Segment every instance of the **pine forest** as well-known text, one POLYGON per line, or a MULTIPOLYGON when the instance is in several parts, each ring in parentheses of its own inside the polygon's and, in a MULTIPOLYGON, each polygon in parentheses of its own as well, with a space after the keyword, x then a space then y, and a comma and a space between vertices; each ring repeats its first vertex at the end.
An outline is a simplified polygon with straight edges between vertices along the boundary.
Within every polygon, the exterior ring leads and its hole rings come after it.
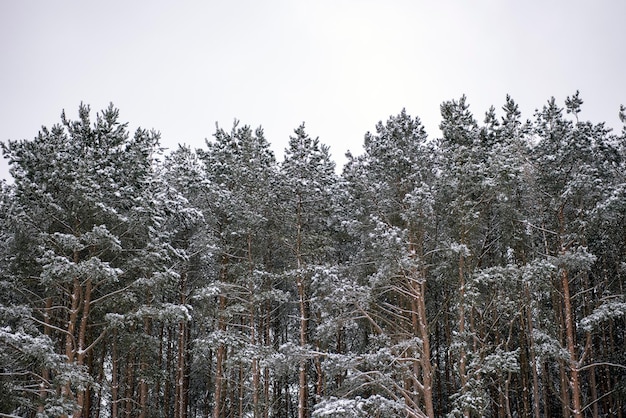
POLYGON ((615 109, 624 125, 619 132, 581 118, 582 100, 577 91, 562 104, 550 99, 525 120, 513 98, 477 117, 464 97, 442 103, 439 138, 428 135, 420 119, 402 110, 365 134, 361 155, 348 154, 344 167, 337 168, 327 147, 301 125, 294 130, 282 157, 277 159, 263 130, 236 122, 227 129, 217 126, 202 149, 162 150, 158 131, 139 129, 132 134, 113 105, 96 113, 82 103, 75 119, 62 113, 59 124, 41 129, 34 139, 3 141, 1 148, 10 165, 13 181, 0 183, 0 417, 146 418, 465 417, 626 417, 626 108, 615 109))

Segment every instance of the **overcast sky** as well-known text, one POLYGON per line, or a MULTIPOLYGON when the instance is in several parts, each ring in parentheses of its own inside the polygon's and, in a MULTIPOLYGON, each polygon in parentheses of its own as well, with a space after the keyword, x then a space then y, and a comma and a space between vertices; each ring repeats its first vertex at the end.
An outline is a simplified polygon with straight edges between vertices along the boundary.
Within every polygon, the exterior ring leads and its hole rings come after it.
MULTIPOLYGON (((375 130, 375 124, 406 108, 409 114, 420 117, 431 137, 439 136, 439 104, 466 94, 472 110, 479 121, 491 104, 500 110, 508 93, 518 102, 526 119, 552 95, 561 103, 578 89, 584 102, 582 118, 619 128, 618 113, 620 103, 626 104, 626 0, 469 1, 331 0, 129 1, 3 0, 0 5, 0 141, 34 138, 41 127, 59 123, 62 109, 74 120, 81 101, 91 105, 93 115, 112 102, 133 131, 138 127, 152 128, 162 133, 162 145, 172 150, 181 142, 198 149, 215 131, 215 123, 229 130, 235 118, 254 127, 261 125, 279 160, 294 129, 304 121, 309 134, 329 145, 335 161, 342 166, 347 149, 359 155, 365 132, 375 130)), ((0 178, 8 178, 7 161, 0 161, 0 178)))

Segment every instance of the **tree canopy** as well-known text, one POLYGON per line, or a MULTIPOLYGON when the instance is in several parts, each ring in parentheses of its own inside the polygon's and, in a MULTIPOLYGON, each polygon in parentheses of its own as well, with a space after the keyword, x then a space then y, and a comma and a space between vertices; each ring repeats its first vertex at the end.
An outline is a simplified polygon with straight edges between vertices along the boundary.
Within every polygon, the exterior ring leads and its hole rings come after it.
POLYGON ((441 104, 441 137, 429 137, 420 120, 403 109, 365 134, 363 155, 350 156, 340 175, 326 145, 300 125, 291 136, 282 161, 277 160, 262 129, 235 122, 230 131, 219 127, 203 148, 163 151, 156 131, 139 129, 132 135, 113 104, 92 117, 90 107, 81 103, 76 121, 62 114, 60 124, 43 128, 34 139, 1 143, 15 182, 0 186, 0 417, 214 417, 542 417, 625 416, 626 410, 626 126, 617 134, 601 123, 583 121, 583 100, 577 91, 560 107, 553 97, 526 122, 513 98, 507 96, 499 112, 491 106, 480 123, 464 96, 441 104))

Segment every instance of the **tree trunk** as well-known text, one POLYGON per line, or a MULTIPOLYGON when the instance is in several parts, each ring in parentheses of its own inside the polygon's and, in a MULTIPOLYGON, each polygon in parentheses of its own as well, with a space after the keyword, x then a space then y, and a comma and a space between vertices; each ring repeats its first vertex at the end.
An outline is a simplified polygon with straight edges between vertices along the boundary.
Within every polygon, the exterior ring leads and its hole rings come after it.
POLYGON ((125 386, 125 406, 124 413, 126 418, 131 418, 133 413, 134 387, 134 369, 135 365, 134 356, 134 348, 131 348, 127 355, 126 367, 125 386))
MULTIPOLYGON (((168 370, 167 365, 164 361, 165 324, 162 322, 160 322, 159 329, 159 338, 158 361, 158 366, 160 370, 165 370, 165 375, 167 380, 167 372, 168 370)), ((162 403, 163 397, 161 393, 162 378, 160 374, 158 374, 156 379, 154 391, 156 395, 155 405, 157 409, 163 411, 163 405, 162 403)))
POLYGON ((173 364, 174 360, 173 347, 173 327, 168 325, 167 332, 167 342, 166 365, 165 369, 166 371, 166 375, 164 391, 163 410, 165 416, 171 416, 172 414, 171 402, 172 398, 172 380, 176 380, 176 371, 173 364))
POLYGON ((566 368, 563 360, 559 360, 560 389, 561 394, 562 412, 562 416, 565 418, 570 418, 570 399, 569 395, 568 386, 569 382, 567 376, 566 368))
MULTIPOLYGON (((185 363, 186 357, 186 332, 187 328, 186 323, 183 319, 178 325, 178 344, 176 368, 175 393, 175 409, 174 418, 186 418, 186 404, 185 399, 186 395, 185 390, 185 373, 186 367, 185 363)), ((186 273, 184 272, 180 275, 179 292, 179 301, 182 306, 186 303, 186 273)))
MULTIPOLYGON (((308 316, 305 283, 302 269, 304 268, 302 252, 302 208, 303 204, 301 194, 298 195, 296 234, 296 243, 295 252, 298 272, 297 275, 297 288, 299 300, 300 326, 300 331, 299 340, 301 348, 304 350, 308 342, 308 316)), ((299 363, 298 403, 298 418, 308 418, 308 407, 307 403, 308 397, 307 366, 307 360, 301 359, 299 363)))
MULTIPOLYGON (((299 376, 298 399, 298 418, 307 418, 307 408, 308 390, 307 379, 307 362, 305 359, 301 359, 299 363, 299 376)), ((305 295, 303 279, 299 272, 297 283, 299 299, 300 321, 300 346, 304 349, 307 343, 307 331, 308 325, 307 316, 305 295)))
MULTIPOLYGON (((50 380, 50 372, 49 368, 44 365, 42 369, 42 381, 40 384, 40 390, 39 395, 40 401, 40 405, 38 408, 38 413, 43 415, 44 409, 44 403, 47 396, 47 391, 49 387, 48 383, 50 380)), ((44 310, 44 333, 47 337, 51 337, 51 310, 53 301, 51 297, 47 297, 44 310)))
MULTIPOLYGON (((87 355, 86 342, 87 327, 91 306, 92 284, 91 278, 87 278, 85 286, 84 297, 82 303, 82 314, 79 331, 78 340, 78 347, 76 359, 76 362, 79 367, 85 366, 85 359, 87 355)), ((85 395, 86 389, 81 390, 79 389, 77 393, 77 410, 74 414, 74 418, 81 418, 79 417, 88 418, 89 416, 89 411, 82 411, 85 403, 85 395)))
POLYGON ((422 351, 420 360, 422 372, 423 395, 425 404, 426 414, 431 418, 435 416, 433 404, 433 374, 431 360, 431 354, 429 333, 426 310, 425 295, 426 288, 425 277, 422 277, 423 282, 418 284, 418 320, 420 335, 422 342, 422 351))
POLYGON ((111 350, 112 364, 111 391, 111 418, 118 418, 119 389, 119 379, 118 375, 119 365, 119 361, 117 345, 118 341, 117 335, 117 331, 115 329, 113 333, 112 352, 111 350))
MULTIPOLYGON (((579 368, 575 334, 575 320, 571 303, 569 279, 568 269, 562 267, 561 272, 561 289, 563 293, 564 315, 567 348, 570 356, 569 362, 571 395, 572 407, 572 412, 575 418, 582 418, 581 392, 581 388, 579 378, 579 368)), ((560 237, 562 241, 565 232, 564 209, 562 205, 559 211, 560 237)), ((565 254, 566 248, 561 240, 561 244, 560 254, 565 254)))
POLYGON ((563 294, 565 314, 565 321, 567 346, 570 357, 569 361, 571 394, 572 402, 572 412, 575 418, 582 418, 582 411, 578 363, 577 349, 575 339, 574 321, 570 297, 569 280, 567 269, 563 269, 561 273, 561 282, 563 294))
POLYGON ((525 284, 526 307, 525 305, 527 327, 528 345, 528 349, 530 360, 530 366, 532 374, 532 380, 533 410, 534 418, 540 418, 539 382, 537 370, 538 365, 536 360, 534 343, 532 314, 529 284, 525 284))
MULTIPOLYGON (((465 335, 465 290, 464 267, 464 263, 465 259, 463 254, 460 254, 459 259, 458 271, 459 277, 459 333, 462 339, 460 351, 459 368, 461 387, 461 391, 463 394, 466 390, 468 378, 466 368, 466 353, 465 344, 466 340, 465 335)), ((463 410, 464 417, 469 418, 470 414, 469 410, 463 410)))
MULTIPOLYGON (((139 396, 139 403, 140 411, 139 418, 146 418, 148 413, 148 386, 147 382, 146 377, 148 367, 148 363, 147 356, 146 349, 142 350, 140 354, 140 373, 139 396)), ((146 336, 151 335, 151 326, 150 319, 146 317, 143 320, 143 331, 146 336)))
MULTIPOLYGON (((74 363, 76 350, 75 343, 75 334, 79 309, 79 303, 81 295, 81 290, 79 278, 75 277, 73 280, 73 289, 71 293, 71 304, 69 314, 65 344, 65 354, 67 358, 67 362, 70 364, 74 363)), ((71 388, 71 382, 68 382, 63 389, 64 395, 69 398, 73 398, 73 394, 71 388)), ((74 258, 77 263, 78 258, 77 252, 74 258)))
MULTIPOLYGON (((260 379, 260 371, 257 357, 254 355, 251 361, 252 375, 252 398, 253 418, 258 418, 259 414, 259 401, 260 379)), ((252 256, 252 234, 247 234, 247 253, 249 269, 249 291, 251 299, 254 295, 255 291, 252 281, 254 272, 254 262, 252 256)), ((256 307, 254 302, 250 300, 249 311, 250 343, 253 348, 257 343, 256 330, 256 307)))
MULTIPOLYGON (((225 345, 221 342, 218 347, 216 358, 215 388, 214 391, 214 403, 213 418, 220 418, 221 414, 223 392, 222 394, 224 376, 223 365, 225 354, 225 345)), ((220 314, 218 321, 218 329, 221 333, 225 331, 225 323, 223 318, 220 314)), ((223 312, 225 308, 225 297, 221 294, 219 297, 219 312, 223 312)))

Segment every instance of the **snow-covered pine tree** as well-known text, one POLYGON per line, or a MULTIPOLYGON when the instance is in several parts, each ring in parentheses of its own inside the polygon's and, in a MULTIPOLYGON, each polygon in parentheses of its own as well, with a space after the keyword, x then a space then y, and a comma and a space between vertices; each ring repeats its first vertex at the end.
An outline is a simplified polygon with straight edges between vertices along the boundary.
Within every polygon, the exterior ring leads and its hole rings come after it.
POLYGON ((215 351, 215 359, 213 416, 217 418, 225 415, 251 413, 258 417, 269 409, 269 369, 261 371, 261 364, 271 343, 271 317, 284 297, 280 288, 274 290, 271 264, 275 261, 270 256, 278 244, 273 235, 273 226, 276 201, 276 160, 260 127, 254 131, 248 126, 239 127, 236 121, 230 133, 218 128, 212 141, 207 142, 208 149, 201 153, 208 179, 215 187, 210 210, 214 218, 212 234, 216 239, 214 255, 218 268, 218 276, 212 288, 216 298, 217 322, 206 340, 209 348, 215 351), (249 379, 253 382, 250 388, 244 383, 249 379))
POLYGON ((329 148, 307 134, 303 123, 294 132, 285 151, 284 159, 280 166, 280 234, 284 247, 284 276, 294 297, 298 321, 294 328, 298 330, 298 336, 288 343, 297 344, 298 348, 289 360, 298 365, 297 373, 298 379, 298 418, 310 417, 314 398, 322 396, 326 384, 322 364, 321 351, 325 349, 328 342, 314 336, 315 326, 324 326, 325 308, 329 306, 332 290, 324 284, 335 277, 332 272, 335 251, 333 243, 336 218, 337 177, 335 173, 335 166, 330 157, 329 148), (310 369, 314 364, 314 374, 310 369), (316 377, 311 383, 311 375, 316 377))
POLYGON ((437 180, 437 209, 440 214, 442 239, 448 242, 449 251, 438 262, 444 300, 454 300, 450 308, 457 320, 447 326, 446 334, 451 334, 450 349, 454 356, 445 362, 453 361, 456 365, 457 382, 453 382, 453 408, 449 415, 460 415, 468 417, 472 414, 483 415, 489 401, 477 360, 480 349, 476 323, 468 292, 468 282, 480 264, 486 242, 489 208, 492 196, 488 171, 488 141, 482 141, 481 132, 464 95, 458 100, 446 101, 441 106, 442 121, 440 125, 442 137, 438 144, 438 169, 440 173, 437 180))
POLYGON ((145 210, 150 206, 148 189, 152 180, 152 167, 154 155, 158 148, 158 134, 140 130, 131 138, 127 131, 127 125, 118 122, 119 112, 112 105, 97 115, 96 120, 92 125, 89 106, 80 105, 78 121, 70 121, 62 114, 62 123, 49 129, 44 127, 33 141, 10 141, 3 145, 3 151, 10 161, 15 184, 12 217, 18 233, 25 236, 25 244, 15 249, 12 273, 23 278, 21 291, 32 295, 29 302, 33 320, 65 357, 66 364, 78 373, 66 374, 61 394, 64 399, 74 403, 73 416, 87 416, 105 404, 101 400, 108 390, 103 374, 104 362, 111 354, 102 342, 110 335, 112 328, 105 315, 132 306, 139 291, 145 291, 145 275, 136 276, 138 264, 148 263, 154 275, 162 268, 158 261, 150 260, 153 254, 152 248, 159 247, 150 231, 157 221, 154 213, 145 210), (82 372, 88 372, 89 379, 84 378, 82 372))
POLYGON ((360 250, 351 261, 355 271, 362 271, 361 283, 367 290, 367 305, 361 307, 363 316, 369 320, 365 327, 372 333, 369 345, 362 347, 361 362, 354 363, 349 373, 352 386, 367 389, 351 391, 351 397, 372 393, 371 400, 395 403, 401 412, 410 416, 435 416, 433 401, 434 377, 431 356, 427 284, 429 276, 429 259, 435 249, 434 223, 429 221, 433 208, 433 152, 419 118, 413 118, 403 109, 401 113, 377 124, 375 133, 366 133, 363 155, 350 160, 344 171, 346 184, 353 200, 355 219, 350 222, 352 231, 360 242, 360 250))
POLYGON ((591 297, 593 290, 603 287, 604 277, 595 266, 601 257, 605 266, 615 265, 608 259, 606 238, 612 234, 606 221, 614 216, 607 208, 614 199, 617 183, 621 175, 619 153, 615 140, 604 125, 581 121, 579 115, 582 103, 577 91, 574 96, 566 98, 566 113, 574 115, 574 120, 568 120, 553 97, 536 115, 535 132, 539 143, 533 148, 532 160, 537 179, 536 188, 541 195, 538 201, 543 217, 541 221, 544 231, 541 235, 546 252, 559 272, 553 276, 555 292, 553 296, 554 318, 558 326, 556 338, 567 351, 567 357, 560 362, 560 387, 563 413, 572 413, 574 417, 584 416, 585 403, 597 406, 598 395, 595 384, 591 384, 595 379, 595 367, 583 364, 593 357, 592 333, 583 334, 577 326, 579 320, 589 315, 597 302, 591 297))

